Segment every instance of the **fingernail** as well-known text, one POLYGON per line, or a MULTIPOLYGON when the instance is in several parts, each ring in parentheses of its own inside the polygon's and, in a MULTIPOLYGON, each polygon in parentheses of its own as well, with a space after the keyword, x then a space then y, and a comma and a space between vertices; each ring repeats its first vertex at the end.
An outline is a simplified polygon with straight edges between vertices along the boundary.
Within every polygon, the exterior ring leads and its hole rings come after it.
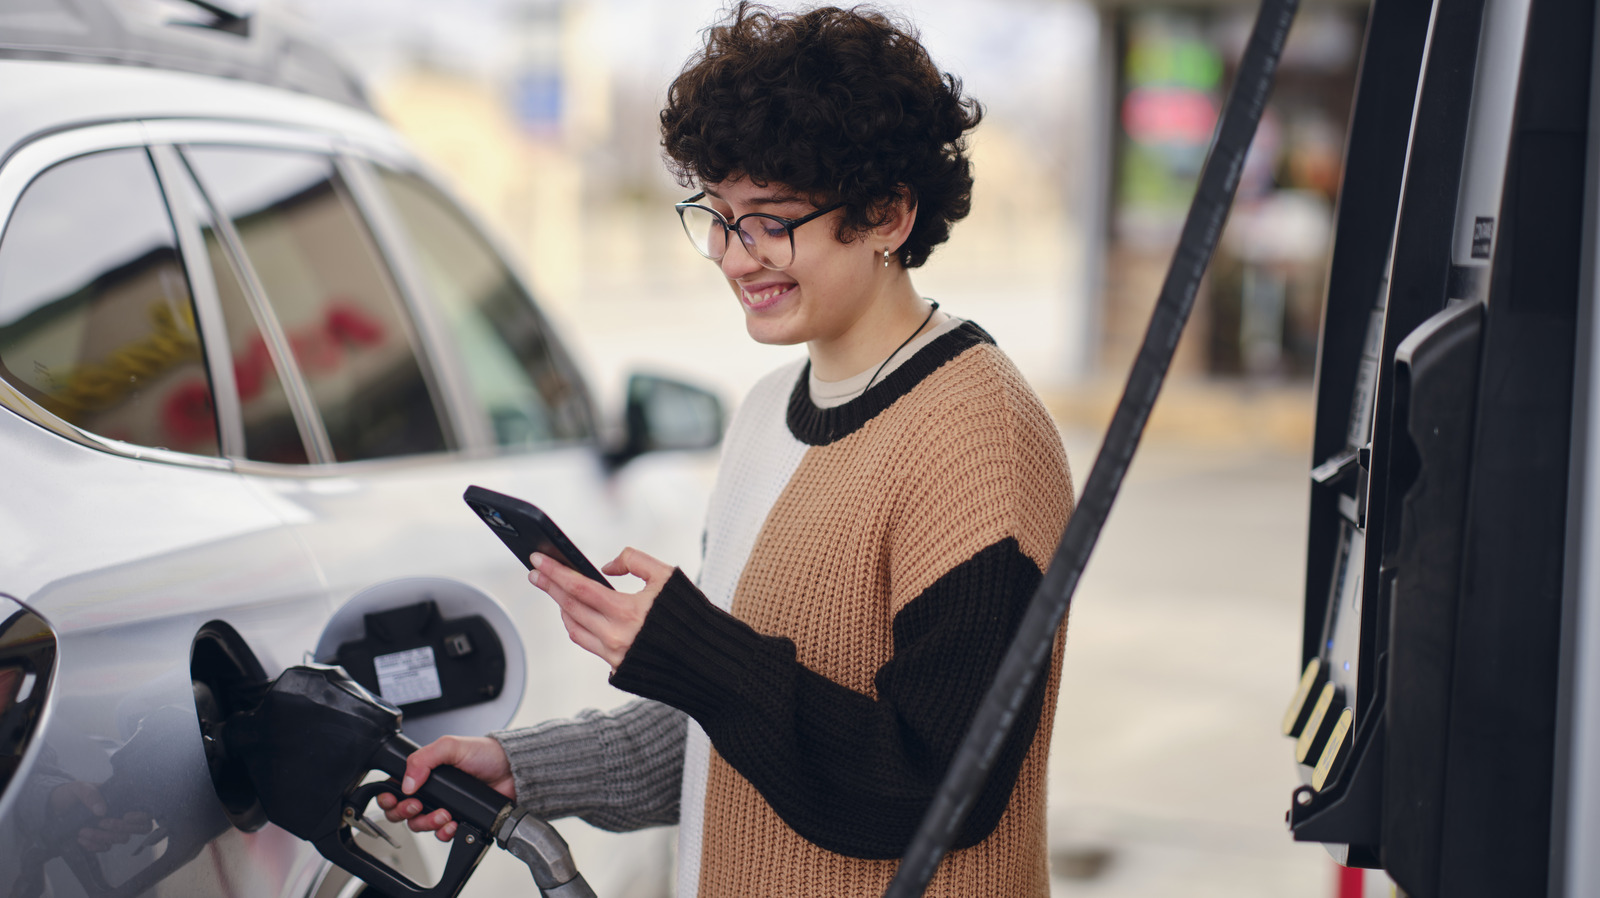
POLYGON ((533 553, 531 556, 531 562, 535 569, 541 568, 546 558, 540 553, 533 553))
POLYGON ((413 778, 409 776, 403 777, 402 786, 402 792, 409 795, 415 790, 415 783, 413 778))

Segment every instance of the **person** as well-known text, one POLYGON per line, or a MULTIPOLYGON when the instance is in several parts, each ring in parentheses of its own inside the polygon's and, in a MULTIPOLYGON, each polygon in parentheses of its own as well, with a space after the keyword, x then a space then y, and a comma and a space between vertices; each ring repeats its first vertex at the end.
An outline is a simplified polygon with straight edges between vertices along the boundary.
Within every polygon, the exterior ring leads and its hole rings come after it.
MULTIPOLYGON (((401 789, 410 795, 439 763, 461 767, 545 818, 574 816, 613 831, 678 823, 678 895, 880 895, 888 884, 997 668, 1073 507, 1072 483, 1059 435, 1042 404, 987 332, 920 296, 909 277, 969 211, 973 180, 965 140, 983 114, 955 77, 939 72, 911 28, 867 7, 783 13, 743 2, 727 12, 674 81, 660 119, 665 157, 692 196, 675 206, 694 248, 722 269, 751 337, 762 344, 805 344, 808 355, 756 383, 729 425, 711 499, 698 579, 630 547, 603 568, 644 581, 638 592, 611 590, 537 554, 529 578, 558 604, 571 640, 612 665, 611 684, 642 698, 618 709, 477 738, 446 737, 413 753, 401 789)), ((1059 637, 1047 676, 1039 678, 983 790, 927 895, 1048 895, 1044 779, 1063 646, 1059 637)), ((455 832, 447 812, 385 798, 386 815, 447 839, 455 832)))

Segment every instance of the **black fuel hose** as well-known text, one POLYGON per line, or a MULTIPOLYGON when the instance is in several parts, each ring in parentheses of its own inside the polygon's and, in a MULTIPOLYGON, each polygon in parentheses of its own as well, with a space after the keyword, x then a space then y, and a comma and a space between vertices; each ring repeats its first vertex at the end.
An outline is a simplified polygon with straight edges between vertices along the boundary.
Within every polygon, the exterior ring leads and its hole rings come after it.
POLYGON ((921 897, 981 789, 1033 683, 1049 659, 1055 635, 1070 606, 1075 589, 1122 484, 1160 390, 1237 189, 1244 160, 1269 96, 1281 55, 1299 0, 1263 0, 1232 86, 1148 328, 1107 433, 1073 515, 978 711, 902 860, 884 898, 921 897))

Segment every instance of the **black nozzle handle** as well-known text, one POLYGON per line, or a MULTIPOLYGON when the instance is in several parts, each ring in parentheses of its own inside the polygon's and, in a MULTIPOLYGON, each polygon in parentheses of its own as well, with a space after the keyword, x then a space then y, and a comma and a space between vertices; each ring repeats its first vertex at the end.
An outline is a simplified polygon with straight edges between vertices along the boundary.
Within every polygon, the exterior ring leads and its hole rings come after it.
POLYGON ((354 841, 348 828, 341 828, 314 840, 313 844, 324 857, 390 898, 456 898, 488 849, 493 846, 492 838, 463 823, 458 830, 438 883, 430 887, 415 882, 372 855, 354 841))
MULTIPOLYGON (((427 809, 445 808, 455 821, 471 825, 484 834, 493 834, 504 815, 512 807, 512 801, 480 780, 452 766, 443 765, 433 769, 415 795, 427 809)), ((397 778, 403 777, 408 756, 419 748, 418 744, 401 734, 395 733, 377 747, 370 763, 373 769, 381 770, 397 778)))

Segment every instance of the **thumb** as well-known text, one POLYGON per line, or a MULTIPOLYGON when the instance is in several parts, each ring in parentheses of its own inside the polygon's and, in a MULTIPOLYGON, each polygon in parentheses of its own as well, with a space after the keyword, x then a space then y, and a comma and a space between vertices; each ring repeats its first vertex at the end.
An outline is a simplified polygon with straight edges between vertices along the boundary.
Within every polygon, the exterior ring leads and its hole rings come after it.
POLYGON ((671 577, 674 567, 636 548, 627 547, 611 562, 606 566, 606 573, 615 575, 630 574, 657 588, 671 577))

